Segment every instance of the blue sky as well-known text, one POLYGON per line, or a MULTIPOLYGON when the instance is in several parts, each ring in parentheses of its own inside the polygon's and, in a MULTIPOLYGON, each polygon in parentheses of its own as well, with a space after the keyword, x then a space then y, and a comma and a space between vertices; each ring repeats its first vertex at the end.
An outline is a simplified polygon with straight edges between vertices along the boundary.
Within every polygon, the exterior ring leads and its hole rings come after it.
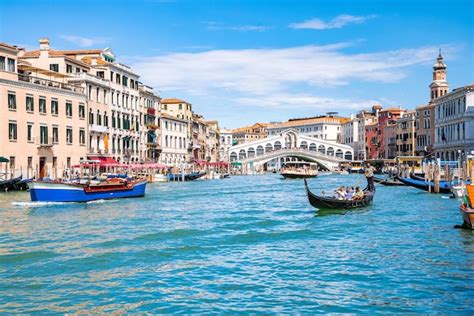
POLYGON ((39 37, 49 37, 54 49, 98 48, 111 47, 120 61, 130 65, 140 74, 142 81, 160 91, 162 97, 179 97, 193 103, 194 110, 209 119, 218 119, 221 126, 231 128, 259 121, 279 121, 294 117, 312 116, 334 111, 347 115, 378 102, 385 107, 394 106, 413 108, 428 101, 432 67, 437 55, 438 47, 442 49, 448 69, 448 79, 451 89, 474 82, 474 26, 473 21, 474 1, 383 1, 282 1, 220 1, 152 0, 130 1, 48 1, 0 1, 0 41, 35 49, 39 37))

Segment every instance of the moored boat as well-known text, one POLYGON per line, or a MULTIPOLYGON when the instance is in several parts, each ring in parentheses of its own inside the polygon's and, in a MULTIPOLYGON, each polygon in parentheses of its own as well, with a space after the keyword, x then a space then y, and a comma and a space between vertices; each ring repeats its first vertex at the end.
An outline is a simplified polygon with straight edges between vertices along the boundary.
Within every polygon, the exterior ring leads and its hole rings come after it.
POLYGON ((7 180, 4 180, 0 181, 0 191, 8 191, 16 188, 14 186, 22 180, 22 176, 20 176, 18 177, 7 180))
POLYGON ((381 184, 385 186, 404 186, 406 185, 402 182, 393 177, 394 178, 386 177, 388 178, 384 178, 376 177, 374 175, 374 182, 381 184))
POLYGON ((462 216, 463 220, 463 224, 460 226, 463 228, 474 229, 474 185, 466 185, 466 189, 463 198, 463 202, 460 207, 460 209, 462 216))
POLYGON ((136 197, 144 196, 147 181, 145 179, 133 180, 124 180, 118 179, 111 179, 95 184, 85 184, 66 182, 42 181, 34 181, 29 184, 30 190, 30 196, 32 201, 51 202, 85 202, 102 199, 110 199, 136 197))
POLYGON ((320 209, 351 209, 364 207, 370 204, 374 198, 375 192, 375 186, 370 181, 372 180, 367 179, 368 183, 367 187, 363 190, 364 194, 363 198, 360 200, 351 199, 347 200, 343 199, 338 199, 332 196, 318 195, 311 192, 305 178, 304 182, 309 202, 313 207, 320 209))
MULTIPOLYGON (((396 179, 409 186, 411 186, 425 191, 434 193, 434 182, 432 181, 427 181, 410 178, 403 177, 397 176, 396 179)), ((451 187, 450 182, 446 181, 440 181, 439 184, 439 193, 450 193, 451 191, 451 187)))

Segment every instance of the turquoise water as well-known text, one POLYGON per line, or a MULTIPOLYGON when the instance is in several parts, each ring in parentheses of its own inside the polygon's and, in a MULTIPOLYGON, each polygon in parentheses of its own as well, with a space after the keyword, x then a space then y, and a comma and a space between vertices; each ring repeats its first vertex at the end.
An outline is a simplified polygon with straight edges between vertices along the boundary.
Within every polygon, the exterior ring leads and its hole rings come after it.
MULTIPOLYGON (((107 313, 114 311, 129 313, 153 312, 214 313, 263 312, 286 313, 350 312, 363 313, 455 313, 473 314, 474 310, 474 232, 452 228, 461 222, 457 201, 405 187, 379 187, 373 205, 365 210, 348 212, 344 214, 319 214, 307 203, 302 180, 281 180, 278 175, 259 176, 238 176, 228 179, 182 183, 166 183, 150 185, 145 198, 77 204, 40 205, 28 202, 29 196, 23 193, 0 194, 0 313, 54 313, 77 312, 107 313)), ((317 192, 348 182, 356 183, 361 180, 359 175, 345 176, 322 176, 311 181, 311 187, 317 192)))

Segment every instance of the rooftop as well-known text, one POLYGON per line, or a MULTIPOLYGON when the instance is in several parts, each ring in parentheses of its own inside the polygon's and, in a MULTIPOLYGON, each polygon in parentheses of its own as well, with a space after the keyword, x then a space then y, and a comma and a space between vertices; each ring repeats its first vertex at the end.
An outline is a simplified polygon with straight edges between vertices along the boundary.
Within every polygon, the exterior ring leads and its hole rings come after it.
POLYGON ((162 99, 161 102, 163 104, 172 104, 189 103, 185 101, 180 99, 174 98, 169 98, 165 99, 162 99))

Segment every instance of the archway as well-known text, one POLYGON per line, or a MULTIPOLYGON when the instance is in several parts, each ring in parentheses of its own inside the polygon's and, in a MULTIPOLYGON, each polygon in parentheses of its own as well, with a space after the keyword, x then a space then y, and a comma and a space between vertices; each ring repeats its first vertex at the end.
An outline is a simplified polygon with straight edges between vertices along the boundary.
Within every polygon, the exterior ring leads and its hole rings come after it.
POLYGON ((265 151, 266 153, 274 151, 273 150, 273 146, 271 145, 273 144, 267 143, 265 147, 265 151))
POLYGON ((343 151, 341 149, 337 149, 336 152, 336 157, 339 158, 343 158, 343 151))
POLYGON ((344 159, 348 160, 352 160, 352 153, 350 151, 346 151, 344 157, 344 159))
POLYGON ((244 149, 241 149, 239 153, 239 160, 245 159, 246 157, 246 153, 244 149))
POLYGON ((309 147, 309 150, 312 151, 316 152, 317 151, 317 147, 315 143, 311 143, 309 147))
POLYGON ((306 150, 308 149, 308 146, 306 141, 302 141, 300 144, 300 148, 306 150))
POLYGON ((281 150, 282 146, 280 141, 276 141, 274 144, 274 148, 275 152, 277 150, 281 150))
POLYGON ((326 149, 324 145, 319 145, 318 148, 318 152, 322 154, 326 154, 326 149))
POLYGON ((256 156, 260 156, 264 154, 264 150, 263 146, 259 145, 257 148, 256 154, 258 155, 256 156))
POLYGON ((236 152, 232 152, 230 155, 230 161, 236 161, 237 159, 237 154, 236 152))
POLYGON ((334 148, 332 147, 328 147, 327 152, 326 151, 327 155, 332 156, 334 156, 334 148))
POLYGON ((249 147, 251 148, 248 148, 247 153, 247 157, 251 158, 254 157, 255 157, 255 149, 253 147, 249 147))

